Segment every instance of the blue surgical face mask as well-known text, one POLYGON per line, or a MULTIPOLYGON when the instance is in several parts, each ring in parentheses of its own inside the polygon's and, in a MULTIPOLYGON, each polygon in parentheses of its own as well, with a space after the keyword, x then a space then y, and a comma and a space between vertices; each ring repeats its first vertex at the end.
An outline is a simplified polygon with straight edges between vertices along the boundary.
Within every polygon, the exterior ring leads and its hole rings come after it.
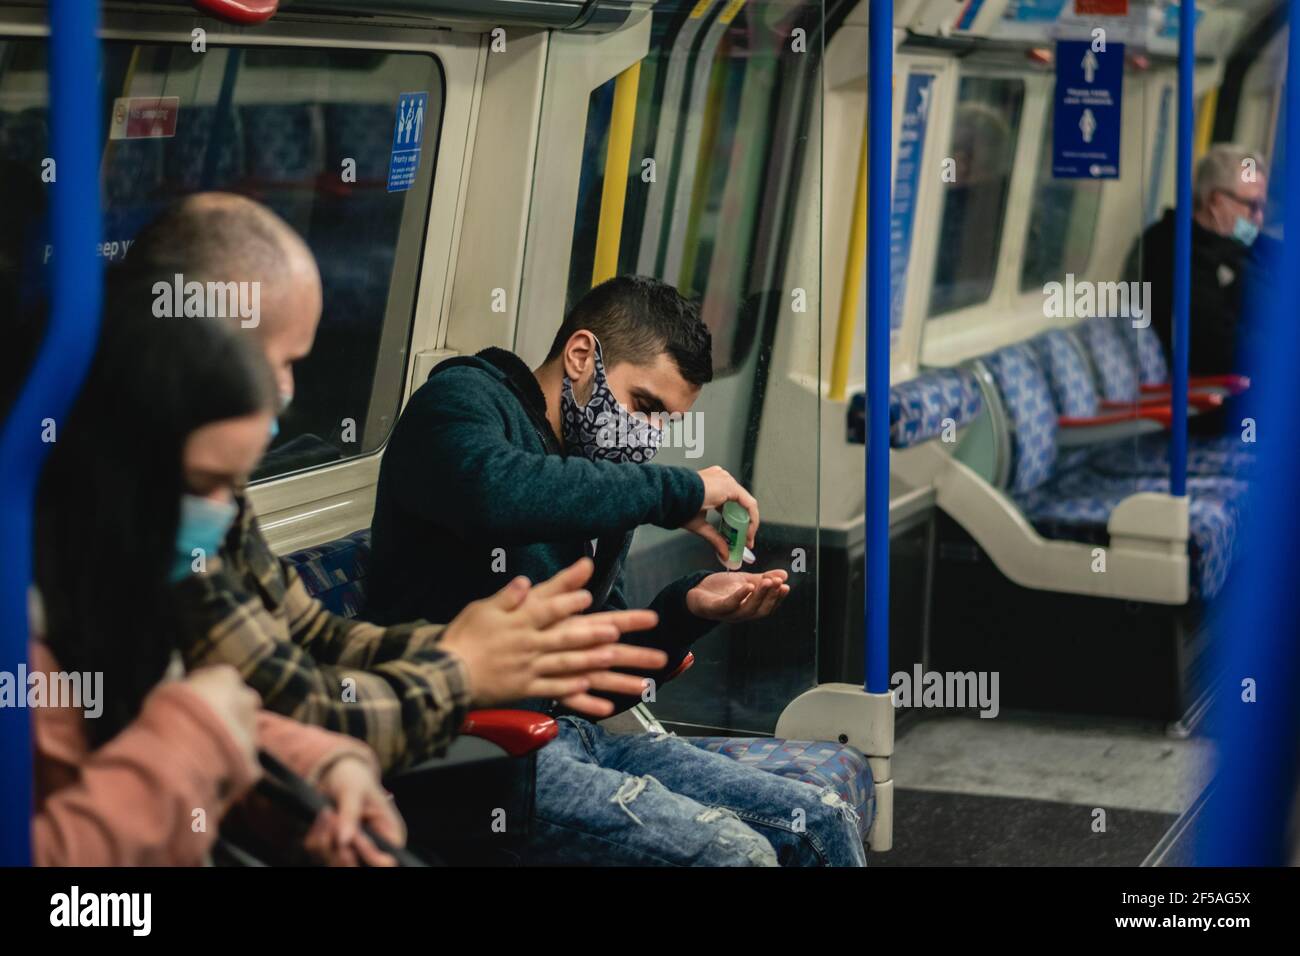
POLYGON ((234 502, 218 502, 192 494, 184 494, 181 499, 180 519, 178 525, 173 566, 171 577, 172 581, 180 581, 193 572, 193 563, 197 556, 194 551, 199 550, 205 560, 216 555, 227 533, 237 516, 238 508, 234 502))
POLYGON ((633 416, 614 396, 609 388, 600 345, 597 340, 594 358, 594 373, 591 396, 585 405, 579 405, 573 391, 573 384, 566 374, 563 379, 561 401, 562 434, 567 448, 593 461, 601 460, 617 462, 647 463, 655 456, 662 440, 662 431, 643 416, 633 416))
POLYGON ((1254 222, 1238 215, 1235 220, 1233 230, 1233 237, 1247 247, 1251 246, 1258 236, 1259 228, 1254 222))
MULTIPOLYGON (((289 392, 279 392, 279 406, 278 413, 283 414, 292 402, 294 394, 291 389, 289 392)), ((280 432, 280 427, 278 418, 272 420, 270 428, 270 437, 273 442, 277 438, 280 432)))

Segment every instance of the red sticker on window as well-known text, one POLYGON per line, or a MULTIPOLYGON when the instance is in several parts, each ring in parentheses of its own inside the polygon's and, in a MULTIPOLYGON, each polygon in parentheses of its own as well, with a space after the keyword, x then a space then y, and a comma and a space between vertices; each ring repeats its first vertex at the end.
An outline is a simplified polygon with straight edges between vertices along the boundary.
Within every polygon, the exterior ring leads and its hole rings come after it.
POLYGON ((1075 12, 1077 16, 1094 15, 1103 15, 1126 16, 1128 12, 1128 0, 1075 0, 1075 12))
POLYGON ((173 138, 176 132, 180 98, 176 96, 163 97, 127 97, 115 99, 113 109, 109 139, 173 138))

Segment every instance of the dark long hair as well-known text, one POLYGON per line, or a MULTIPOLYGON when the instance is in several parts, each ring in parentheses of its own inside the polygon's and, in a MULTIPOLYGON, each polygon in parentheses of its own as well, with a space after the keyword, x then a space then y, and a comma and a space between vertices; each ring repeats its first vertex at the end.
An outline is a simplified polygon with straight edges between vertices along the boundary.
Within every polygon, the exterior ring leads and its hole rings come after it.
POLYGON ((36 576, 46 611, 47 641, 63 669, 104 673, 104 712, 87 726, 96 747, 111 738, 136 716, 145 696, 163 676, 173 652, 177 622, 170 579, 184 483, 183 452, 187 437, 202 425, 240 417, 274 407, 274 385, 265 360, 248 333, 227 322, 196 318, 159 318, 137 314, 106 317, 97 353, 85 387, 66 422, 61 424, 38 492, 36 576))

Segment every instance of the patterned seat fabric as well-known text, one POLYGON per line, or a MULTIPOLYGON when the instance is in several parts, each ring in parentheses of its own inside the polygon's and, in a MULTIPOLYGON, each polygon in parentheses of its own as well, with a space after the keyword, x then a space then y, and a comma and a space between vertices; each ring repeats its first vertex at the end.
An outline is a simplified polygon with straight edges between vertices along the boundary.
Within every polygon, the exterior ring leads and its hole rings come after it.
POLYGON ((310 595, 318 599, 332 613, 348 618, 356 617, 365 605, 365 582, 370 554, 370 530, 366 529, 313 548, 304 549, 286 556, 284 560, 296 569, 310 595))
POLYGON ((978 383, 970 370, 962 368, 943 368, 926 371, 912 379, 894 386, 890 392, 890 442, 894 448, 907 448, 942 435, 946 421, 951 420, 955 427, 961 428, 973 421, 981 412, 983 405, 978 383))
MULTIPOLYGON (((1092 347, 1104 350, 1114 361, 1108 363, 1117 392, 1127 389, 1130 381, 1140 381, 1142 385, 1168 385, 1169 372, 1159 337, 1150 327, 1135 329, 1129 334, 1126 325, 1115 325, 1117 321, 1097 318, 1083 324, 1092 347), (1127 365, 1128 372, 1118 370, 1120 365, 1127 365)), ((1168 477, 1168 434, 1143 435, 1134 442, 1120 442, 1098 449, 1089 460, 1089 464, 1103 474, 1127 477, 1168 477)), ((1193 476, 1247 477, 1255 464, 1255 453, 1232 432, 1221 436, 1188 435, 1187 474, 1193 476)), ((1119 401, 1127 401, 1139 395, 1135 391, 1119 401)))
POLYGON ((1131 347, 1131 354, 1138 368, 1141 385, 1163 385, 1169 382, 1169 370, 1159 337, 1151 325, 1135 329, 1134 336, 1124 336, 1123 340, 1131 347))
POLYGON ((327 105, 324 110, 327 168, 338 169, 345 158, 356 160, 356 174, 359 182, 386 181, 393 137, 394 115, 392 104, 342 103, 327 105))
POLYGON ((1004 348, 987 357, 986 361, 1003 399, 1012 431, 1012 463, 1010 489, 1013 493, 1027 492, 1040 485, 1051 476, 1055 465, 1057 416, 1047 381, 1035 360, 1031 349, 1027 344, 1019 343, 1004 348))
POLYGON ((1060 416, 1085 418, 1097 415, 1100 408, 1099 398, 1086 362, 1071 336, 1057 328, 1036 337, 1031 344, 1049 385, 1060 416))
POLYGON ((317 135, 316 105, 307 103, 291 104, 265 104, 242 106, 240 112, 245 134, 246 164, 249 174, 257 180, 277 184, 302 184, 313 178, 323 170, 323 151, 317 135))
POLYGON ((835 743, 764 738, 701 737, 684 739, 700 748, 725 755, 739 762, 780 776, 805 782, 821 788, 830 788, 855 811, 860 834, 865 838, 874 817, 875 805, 873 780, 866 758, 853 748, 835 743))
POLYGON ((1080 324, 1077 328, 1091 358, 1103 398, 1109 401, 1129 402, 1139 397, 1139 371, 1126 338, 1131 338, 1111 318, 1095 317, 1080 324))
MULTIPOLYGON (((1002 396, 1013 431, 1013 461, 1009 492, 1014 502, 1039 533, 1048 538, 1103 544, 1108 540, 1107 523, 1113 508, 1132 494, 1145 491, 1168 492, 1168 479, 1157 476, 1107 475, 1090 462, 1081 466, 1057 460, 1055 444, 1055 411, 1047 379, 1037 367, 1030 347, 1019 343, 1005 348, 985 359, 1002 396)), ((1219 475, 1189 479, 1189 557, 1191 564, 1190 585, 1193 595, 1208 600, 1221 590, 1231 565, 1246 489, 1246 483, 1219 475)))
MULTIPOLYGON (((824 788, 830 787, 856 812, 859 832, 865 837, 874 816, 874 787, 867 759, 853 748, 830 742, 795 741, 771 738, 711 737, 707 738, 684 738, 693 744, 769 772, 824 788)), ((296 569, 307 591, 333 613, 349 618, 356 617, 365 605, 365 582, 371 550, 369 528, 317 547, 300 550, 284 557, 285 563, 296 569)))
POLYGON ((181 107, 175 136, 167 142, 165 166, 167 183, 180 193, 226 187, 236 182, 243 174, 244 148, 242 124, 237 110, 221 114, 212 106, 181 107))
MULTIPOLYGON (((1168 436, 1164 434, 1150 434, 1133 440, 1113 443, 1098 449, 1089 459, 1090 466, 1103 475, 1121 477, 1169 477, 1168 436)), ((1189 436, 1186 464, 1188 476, 1246 479, 1252 473, 1257 456, 1236 432, 1220 436, 1189 436)))
MULTIPOLYGON (((1137 492, 1169 493, 1169 484, 1166 478, 1104 476, 1087 467, 1066 472, 1030 492, 1014 496, 1018 506, 1040 534, 1050 538, 1104 544, 1108 539, 1106 526, 1110 513, 1124 499, 1137 492)), ((1190 587, 1193 596, 1208 600, 1218 594, 1227 578, 1234 557, 1246 502, 1247 486, 1243 481, 1220 477, 1201 477, 1188 479, 1190 587)))

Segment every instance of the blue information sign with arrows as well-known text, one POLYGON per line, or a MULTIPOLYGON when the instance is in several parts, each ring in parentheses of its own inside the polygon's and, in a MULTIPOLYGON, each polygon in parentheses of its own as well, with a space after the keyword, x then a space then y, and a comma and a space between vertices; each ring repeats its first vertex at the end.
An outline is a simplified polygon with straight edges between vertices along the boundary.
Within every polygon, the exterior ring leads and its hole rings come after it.
POLYGON ((1058 41, 1056 49, 1056 82, 1053 124, 1053 176, 1057 178, 1118 178, 1124 62, 1124 45, 1119 43, 1096 44, 1092 41, 1058 41))

